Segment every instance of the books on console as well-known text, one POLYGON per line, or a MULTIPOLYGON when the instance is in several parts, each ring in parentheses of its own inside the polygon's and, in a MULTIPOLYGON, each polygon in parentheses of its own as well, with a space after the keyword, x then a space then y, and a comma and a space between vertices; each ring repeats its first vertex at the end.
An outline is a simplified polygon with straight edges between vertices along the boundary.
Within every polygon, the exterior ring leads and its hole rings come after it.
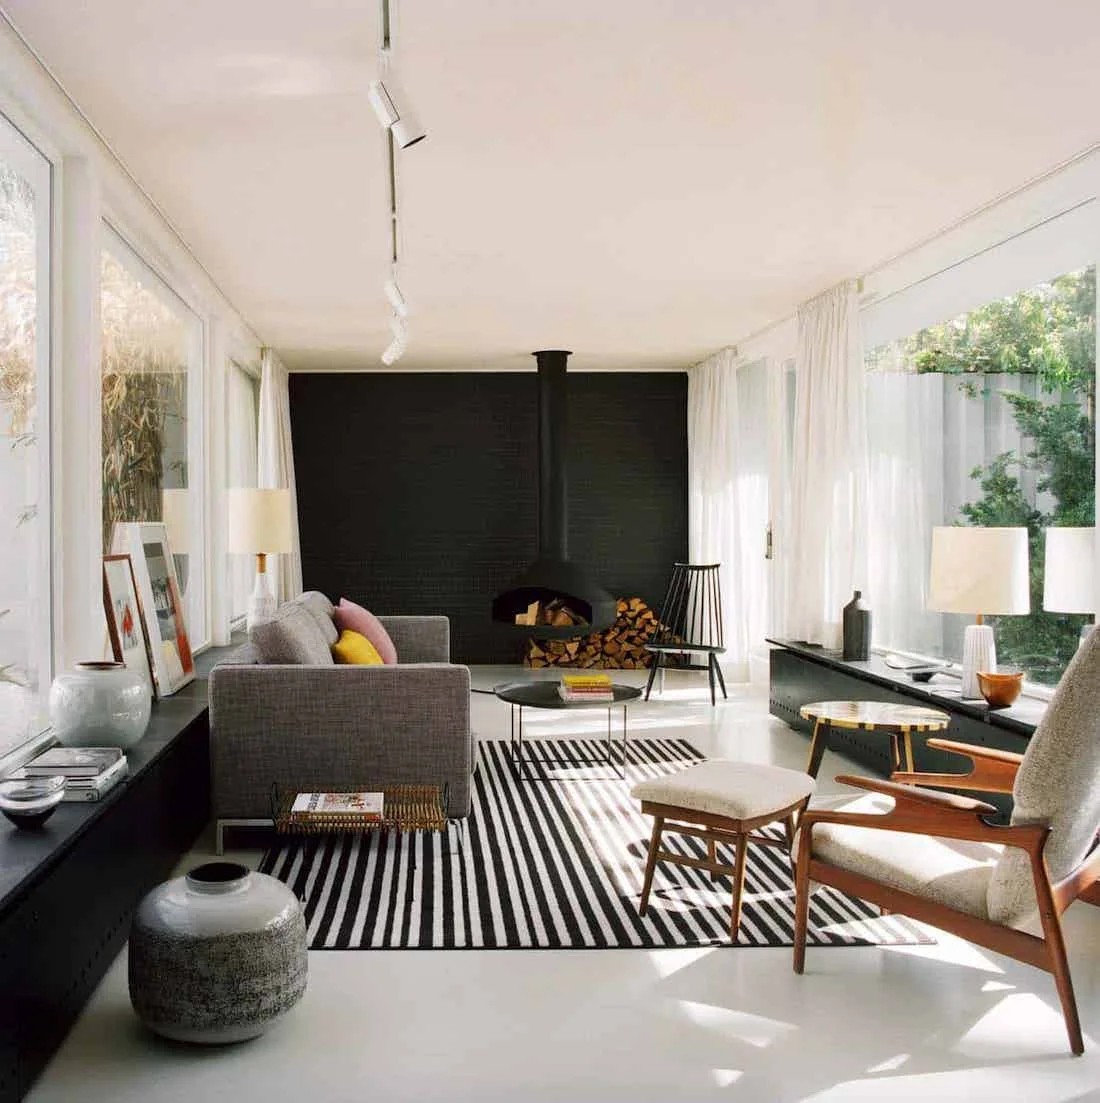
POLYGON ((94 778, 124 757, 120 748, 102 747, 67 747, 57 746, 49 749, 30 761, 24 767, 27 776, 40 776, 63 775, 70 778, 94 778))
POLYGON ((128 762, 120 748, 77 748, 53 747, 32 760, 13 776, 31 777, 61 776, 65 778, 63 801, 97 801, 129 774, 128 762))

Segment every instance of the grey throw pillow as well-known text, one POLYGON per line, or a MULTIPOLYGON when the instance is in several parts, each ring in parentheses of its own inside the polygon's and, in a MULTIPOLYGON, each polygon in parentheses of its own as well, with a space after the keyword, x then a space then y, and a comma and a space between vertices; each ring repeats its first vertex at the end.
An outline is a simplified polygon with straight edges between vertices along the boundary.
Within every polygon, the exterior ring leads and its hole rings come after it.
POLYGON ((289 602, 279 607, 271 619, 259 622, 249 629, 249 639, 259 654, 260 661, 265 664, 333 665, 333 659, 327 643, 313 615, 301 603, 289 602))

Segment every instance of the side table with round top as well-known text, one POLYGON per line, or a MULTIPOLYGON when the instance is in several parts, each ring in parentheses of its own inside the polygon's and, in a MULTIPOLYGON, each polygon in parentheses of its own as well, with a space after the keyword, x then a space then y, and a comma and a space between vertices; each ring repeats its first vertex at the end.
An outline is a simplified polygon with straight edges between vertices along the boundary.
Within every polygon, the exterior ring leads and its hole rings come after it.
POLYGON ((521 777, 526 777, 525 770, 526 763, 523 757, 523 708, 536 708, 557 710, 607 708, 607 764, 613 766, 612 713, 615 707, 622 707, 622 752, 620 766, 620 776, 625 779, 627 738, 627 705, 642 696, 642 689, 618 684, 612 684, 613 701, 565 701, 560 697, 558 681, 544 680, 505 683, 494 688, 495 695, 512 706, 510 744, 512 760, 521 777))
POLYGON ((884 702, 847 700, 816 702, 802 706, 800 716, 814 721, 807 773, 816 779, 832 728, 841 728, 883 732, 890 737, 893 771, 915 772, 911 740, 912 732, 925 733, 941 732, 948 728, 951 719, 948 713, 935 709, 884 702))

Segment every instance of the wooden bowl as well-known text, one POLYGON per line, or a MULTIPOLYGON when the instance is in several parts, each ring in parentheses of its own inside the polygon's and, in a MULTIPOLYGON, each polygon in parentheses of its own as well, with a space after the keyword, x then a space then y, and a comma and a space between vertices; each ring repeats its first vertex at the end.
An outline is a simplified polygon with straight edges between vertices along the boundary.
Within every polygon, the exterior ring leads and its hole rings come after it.
POLYGON ((1022 690, 1023 672, 1002 673, 976 672, 980 691, 987 702, 990 708, 1006 708, 1016 700, 1022 690))

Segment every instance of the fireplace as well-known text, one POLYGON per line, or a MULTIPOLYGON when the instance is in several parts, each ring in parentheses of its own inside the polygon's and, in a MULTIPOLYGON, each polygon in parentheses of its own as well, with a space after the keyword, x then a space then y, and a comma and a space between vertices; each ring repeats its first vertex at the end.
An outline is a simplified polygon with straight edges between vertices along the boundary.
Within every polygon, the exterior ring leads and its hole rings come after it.
POLYGON ((492 601, 492 620, 511 626, 527 638, 571 638, 607 628, 616 618, 616 601, 583 566, 568 559, 567 463, 566 448, 567 414, 566 374, 569 351, 545 350, 534 353, 538 368, 538 472, 539 484, 538 559, 518 578, 492 601))

